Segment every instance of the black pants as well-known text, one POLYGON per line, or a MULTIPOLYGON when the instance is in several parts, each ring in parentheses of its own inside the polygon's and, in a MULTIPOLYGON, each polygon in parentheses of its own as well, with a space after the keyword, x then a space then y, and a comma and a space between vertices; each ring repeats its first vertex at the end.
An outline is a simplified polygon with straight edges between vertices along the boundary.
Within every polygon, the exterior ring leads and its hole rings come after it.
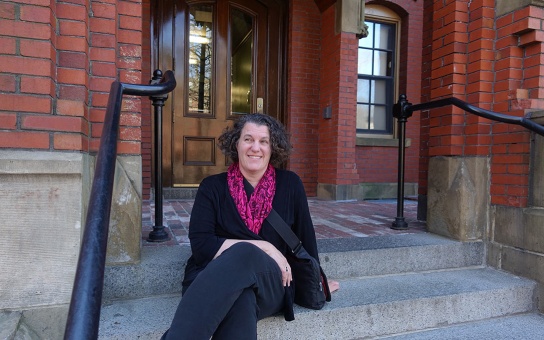
POLYGON ((209 340, 213 334, 213 339, 257 339, 257 321, 268 316, 278 313, 283 309, 285 289, 282 285, 281 272, 275 261, 256 246, 245 242, 235 244, 214 260, 200 273, 183 295, 169 330, 162 338, 166 340, 202 339, 209 340))

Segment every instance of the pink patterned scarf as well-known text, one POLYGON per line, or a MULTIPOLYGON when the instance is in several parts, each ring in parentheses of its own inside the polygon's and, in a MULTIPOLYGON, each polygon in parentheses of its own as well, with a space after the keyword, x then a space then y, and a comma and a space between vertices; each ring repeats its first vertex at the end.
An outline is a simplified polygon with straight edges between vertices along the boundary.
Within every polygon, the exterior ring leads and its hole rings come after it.
POLYGON ((233 163, 228 170, 227 177, 228 185, 230 193, 233 198, 239 213, 245 223, 250 230, 258 235, 264 221, 272 209, 272 203, 275 193, 275 170, 273 166, 269 164, 267 169, 257 185, 253 193, 248 201, 243 182, 244 178, 239 168, 239 163, 233 163))

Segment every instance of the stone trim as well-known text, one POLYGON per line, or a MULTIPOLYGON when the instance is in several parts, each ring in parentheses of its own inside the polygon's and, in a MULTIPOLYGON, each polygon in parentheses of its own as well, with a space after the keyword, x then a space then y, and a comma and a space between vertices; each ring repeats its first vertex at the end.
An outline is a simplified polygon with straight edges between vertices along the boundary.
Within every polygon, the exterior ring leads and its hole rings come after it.
MULTIPOLYGON (((360 183, 360 195, 358 198, 359 200, 378 199, 396 199, 398 195, 398 182, 392 183, 360 183)), ((404 188, 404 192, 405 196, 416 196, 418 191, 418 183, 405 183, 404 188)))
POLYGON ((496 13, 497 17, 501 16, 508 13, 512 12, 527 6, 531 6, 544 7, 544 0, 496 0, 496 13))
MULTIPOLYGON (((359 146, 367 146, 390 147, 397 147, 398 149, 399 143, 399 139, 397 138, 386 138, 366 137, 357 137, 356 140, 356 145, 359 146)), ((407 138, 405 146, 410 148, 411 144, 411 138, 407 138)))
MULTIPOLYGON (((351 185, 342 185, 318 183, 317 190, 317 196, 319 199, 340 201, 347 200, 389 199, 397 199, 397 182, 393 183, 362 183, 351 185)), ((405 196, 413 196, 417 195, 418 187, 417 183, 405 183, 405 196)))
POLYGON ((340 201, 347 200, 357 200, 360 195, 360 188, 358 184, 352 185, 341 185, 322 183, 318 183, 317 188, 317 196, 319 199, 340 201))

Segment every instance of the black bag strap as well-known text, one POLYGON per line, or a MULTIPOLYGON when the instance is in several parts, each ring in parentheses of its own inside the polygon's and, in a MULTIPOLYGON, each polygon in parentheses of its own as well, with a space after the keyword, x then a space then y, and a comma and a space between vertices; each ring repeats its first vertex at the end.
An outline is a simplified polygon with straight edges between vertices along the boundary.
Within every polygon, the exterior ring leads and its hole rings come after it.
MULTIPOLYGON (((302 243, 291 229, 276 211, 272 208, 267 218, 266 219, 287 244, 292 251, 295 255, 300 249, 302 247, 302 243)), ((244 178, 244 188, 249 199, 254 190, 253 186, 244 178)))
POLYGON ((302 246, 302 243, 277 212, 273 208, 266 219, 273 226, 276 231, 283 239, 287 244, 294 254, 297 254, 299 250, 302 246))

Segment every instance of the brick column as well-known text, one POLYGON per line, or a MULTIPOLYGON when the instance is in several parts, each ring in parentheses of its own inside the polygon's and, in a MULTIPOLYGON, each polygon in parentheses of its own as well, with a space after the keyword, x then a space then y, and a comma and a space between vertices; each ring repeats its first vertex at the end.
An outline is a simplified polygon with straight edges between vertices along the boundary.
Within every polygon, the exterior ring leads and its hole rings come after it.
MULTIPOLYGON (((463 110, 453 105, 430 110, 422 126, 428 125, 428 195, 427 226, 429 231, 460 240, 482 239, 488 224, 489 196, 489 178, 490 174, 488 157, 489 145, 489 124, 483 119, 466 114, 463 110)), ((436 100, 442 98, 454 97, 478 106, 485 105, 490 108, 491 90, 493 34, 492 29, 494 0, 466 1, 434 2, 426 1, 426 15, 432 15, 432 26, 426 26, 427 30, 432 29, 430 53, 426 54, 429 79, 425 100, 436 100)))
POLYGON ((293 147, 292 154, 289 161, 289 169, 296 172, 302 179, 308 196, 316 196, 318 153, 316 146, 318 139, 318 124, 320 117, 319 97, 320 93, 319 79, 320 45, 320 31, 321 15, 317 6, 313 0, 300 0, 298 1, 290 1, 289 39, 290 43, 288 50, 288 77, 287 106, 288 118, 287 127, 291 136, 291 140, 293 147))
MULTIPOLYGON (((129 1, 119 1, 113 4, 96 1, 90 2, 93 15, 90 19, 90 83, 89 87, 91 98, 91 151, 98 150, 111 83, 118 78, 122 82, 137 84, 142 83, 141 75, 142 61, 142 4, 129 1)), ((107 259, 108 263, 126 263, 137 262, 140 258, 141 236, 142 167, 141 152, 141 97, 124 96, 121 111, 119 137, 117 148, 118 153, 112 207, 107 259)))
POLYGON ((357 50, 358 42, 355 33, 335 32, 335 6, 331 6, 322 14, 322 26, 321 31, 322 39, 321 58, 319 132, 318 150, 319 154, 318 163, 318 197, 335 200, 356 199, 358 195, 358 177, 355 156, 356 128, 357 56, 357 50), (323 119, 322 112, 326 109, 331 109, 331 119, 323 119))

